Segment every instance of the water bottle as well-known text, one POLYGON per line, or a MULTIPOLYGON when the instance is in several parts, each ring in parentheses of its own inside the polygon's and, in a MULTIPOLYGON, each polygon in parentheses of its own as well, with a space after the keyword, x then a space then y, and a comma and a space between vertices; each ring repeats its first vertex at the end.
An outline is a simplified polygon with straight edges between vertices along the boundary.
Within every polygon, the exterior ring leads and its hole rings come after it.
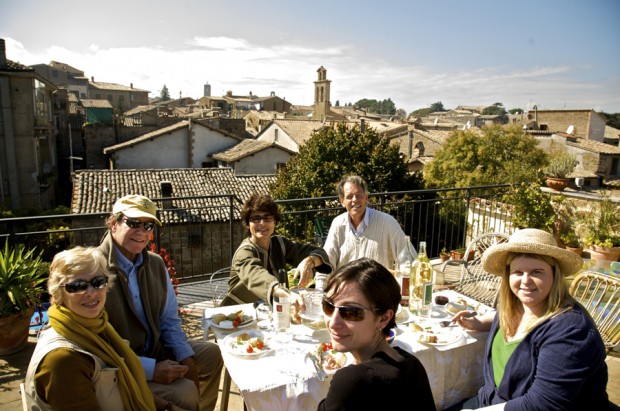
POLYGON ((273 298, 273 313, 272 315, 273 325, 276 332, 286 332, 289 330, 291 322, 291 315, 290 311, 291 299, 290 292, 287 287, 287 282, 283 283, 282 281, 287 281, 286 270, 280 269, 278 273, 278 281, 281 283, 275 288, 273 298))

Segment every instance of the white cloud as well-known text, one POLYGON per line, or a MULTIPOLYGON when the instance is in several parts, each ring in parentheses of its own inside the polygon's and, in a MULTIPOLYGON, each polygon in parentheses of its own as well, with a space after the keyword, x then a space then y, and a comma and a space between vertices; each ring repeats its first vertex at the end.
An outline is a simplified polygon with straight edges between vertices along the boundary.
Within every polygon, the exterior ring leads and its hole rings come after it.
POLYGON ((183 46, 173 50, 159 47, 125 47, 103 48, 93 43, 83 52, 52 46, 37 54, 31 53, 18 41, 6 37, 7 58, 27 65, 60 61, 84 71, 87 77, 94 77, 96 81, 118 83, 148 90, 156 97, 165 83, 172 97, 185 96, 201 98, 205 82, 211 84, 212 95, 224 95, 229 89, 235 94, 269 95, 272 91, 294 104, 309 105, 313 103, 313 83, 317 78, 317 69, 323 65, 331 82, 331 103, 339 101, 341 105, 364 98, 383 99, 391 98, 398 108, 403 108, 408 112, 441 101, 447 109, 460 105, 489 105, 500 101, 507 109, 535 104, 542 108, 590 108, 612 112, 620 112, 619 77, 591 81, 577 79, 595 68, 584 65, 570 65, 517 67, 502 65, 465 70, 461 68, 439 71, 427 65, 422 55, 418 63, 406 65, 371 57, 348 42, 334 42, 327 47, 310 47, 298 44, 258 45, 242 38, 197 36, 182 42, 183 46))

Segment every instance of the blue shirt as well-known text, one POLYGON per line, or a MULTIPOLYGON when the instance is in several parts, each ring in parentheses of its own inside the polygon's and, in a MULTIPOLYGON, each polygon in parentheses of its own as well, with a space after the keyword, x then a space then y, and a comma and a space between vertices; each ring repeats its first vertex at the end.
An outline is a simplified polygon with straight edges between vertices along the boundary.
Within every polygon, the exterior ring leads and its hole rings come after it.
POLYGON ((367 206, 363 217, 356 230, 351 221, 351 217, 347 218, 347 222, 349 227, 352 231, 355 236, 359 238, 363 233, 368 226, 370 218, 370 216, 373 211, 371 208, 368 207, 367 206))
MULTIPOLYGON (((178 315, 178 308, 176 296, 174 289, 170 281, 169 274, 166 273, 168 280, 167 295, 165 307, 160 317, 161 337, 165 346, 171 348, 177 359, 180 360, 193 356, 194 352, 190 345, 188 344, 186 336, 181 327, 181 321, 178 315)), ((153 345, 153 334, 147 322, 141 299, 137 276, 138 271, 143 262, 143 255, 139 253, 135 263, 134 263, 122 254, 116 245, 113 246, 121 269, 127 274, 129 291, 137 314, 148 333, 145 349, 150 350, 153 345)), ((152 380, 154 373, 156 361, 154 358, 139 356, 140 360, 143 366, 147 380, 152 380)))

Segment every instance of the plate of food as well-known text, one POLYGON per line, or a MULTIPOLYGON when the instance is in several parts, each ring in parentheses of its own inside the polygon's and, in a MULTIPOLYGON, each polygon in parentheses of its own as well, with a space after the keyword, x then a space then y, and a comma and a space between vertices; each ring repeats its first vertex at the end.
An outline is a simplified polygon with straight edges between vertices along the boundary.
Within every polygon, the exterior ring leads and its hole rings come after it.
POLYGON ((425 344, 437 346, 447 345, 455 343, 461 340, 465 336, 459 327, 442 327, 438 324, 434 323, 412 323, 412 327, 415 333, 417 341, 425 344))
POLYGON ((209 318, 211 325, 217 328, 225 330, 230 330, 244 328, 249 326, 255 323, 255 320, 253 316, 244 314, 242 310, 236 312, 228 314, 217 313, 209 318))
POLYGON ((266 355, 274 351, 271 346, 271 342, 261 330, 246 330, 236 332, 226 337, 223 343, 225 349, 230 353, 238 357, 249 359, 258 358, 266 355))
POLYGON ((348 357, 343 353, 337 351, 332 348, 332 342, 324 342, 318 344, 315 349, 314 355, 319 358, 322 367, 324 371, 328 374, 332 374, 334 373, 346 365, 348 361, 348 357))

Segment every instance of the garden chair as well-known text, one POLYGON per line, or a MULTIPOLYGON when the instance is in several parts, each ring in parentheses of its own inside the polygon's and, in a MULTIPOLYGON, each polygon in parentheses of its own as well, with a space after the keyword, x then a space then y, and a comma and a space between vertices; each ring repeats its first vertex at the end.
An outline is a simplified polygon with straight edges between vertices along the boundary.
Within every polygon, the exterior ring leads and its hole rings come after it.
POLYGON ((592 317, 603 339, 606 349, 608 353, 616 347, 620 341, 620 278, 613 275, 609 275, 591 271, 584 271, 576 276, 572 282, 570 288, 570 293, 577 301, 583 305, 592 317))
POLYGON ((492 232, 481 235, 473 239, 466 249, 464 255, 464 259, 449 260, 445 262, 443 267, 444 275, 452 266, 460 266, 460 279, 452 288, 457 292, 473 299, 492 308, 496 309, 498 300, 501 277, 485 272, 482 266, 481 258, 484 251, 492 245, 508 241, 509 235, 501 233, 492 232))

